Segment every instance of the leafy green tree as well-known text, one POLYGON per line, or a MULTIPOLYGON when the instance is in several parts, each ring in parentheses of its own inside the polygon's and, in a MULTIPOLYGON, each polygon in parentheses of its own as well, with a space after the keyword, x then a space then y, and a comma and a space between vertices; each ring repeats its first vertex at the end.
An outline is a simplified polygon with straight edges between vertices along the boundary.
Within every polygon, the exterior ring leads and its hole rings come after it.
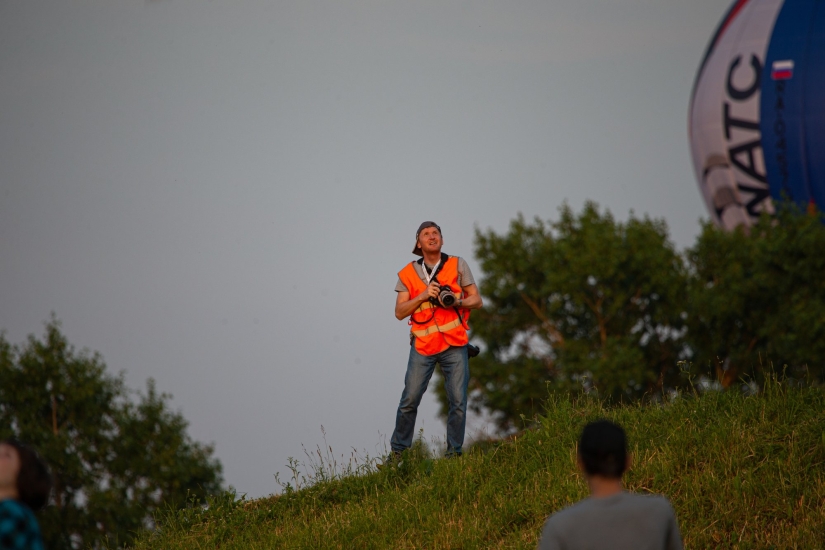
MULTIPOLYGON (((475 251, 483 272, 480 287, 485 307, 472 317, 473 337, 485 350, 471 365, 471 406, 477 410, 485 407, 492 410, 500 428, 506 430, 519 422, 520 415, 532 416, 546 399, 549 384, 552 389, 593 392, 613 400, 636 399, 646 394, 655 394, 678 383, 677 361, 684 352, 684 317, 682 305, 688 277, 681 257, 669 240, 665 221, 631 218, 625 223, 616 222, 609 212, 601 213, 595 203, 587 203, 580 215, 575 215, 568 206, 562 206, 558 222, 526 221, 520 216, 512 221, 507 234, 476 231, 475 251)), ((443 410, 447 404, 442 389, 440 397, 443 410)))
POLYGON ((221 465, 213 456, 213 447, 192 441, 186 432, 187 422, 180 414, 169 410, 169 395, 157 393, 153 379, 148 381, 146 393, 134 396, 124 386, 122 375, 110 376, 99 353, 76 352, 60 331, 60 323, 53 318, 48 324, 42 341, 30 335, 25 345, 13 346, 0 334, 0 438, 15 437, 31 444, 39 450, 52 469, 55 480, 51 503, 42 513, 41 522, 46 546, 51 549, 121 546, 131 541, 136 531, 143 527, 151 527, 152 513, 162 506, 183 507, 189 498, 204 501, 207 495, 221 491, 221 465))
POLYGON ((825 225, 820 214, 804 214, 790 204, 781 207, 776 218, 765 217, 747 232, 740 228, 732 232, 723 231, 708 223, 704 225, 695 246, 686 253, 693 272, 689 296, 688 340, 695 353, 694 362, 704 368, 708 363, 725 386, 731 385, 743 375, 761 377, 765 367, 771 366, 777 370, 787 367, 790 375, 822 380, 825 369, 825 245, 825 225))

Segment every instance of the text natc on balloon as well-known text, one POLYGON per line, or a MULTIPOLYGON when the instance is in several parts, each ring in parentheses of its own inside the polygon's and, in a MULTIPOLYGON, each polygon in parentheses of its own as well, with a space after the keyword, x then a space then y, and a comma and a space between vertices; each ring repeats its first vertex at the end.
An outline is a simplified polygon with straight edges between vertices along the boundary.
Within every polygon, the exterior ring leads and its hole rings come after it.
POLYGON ((709 212, 716 223, 727 229, 752 225, 762 213, 773 213, 776 199, 791 200, 802 206, 825 210, 825 2, 818 0, 736 0, 724 16, 711 40, 696 77, 689 110, 689 131, 693 164, 699 186, 709 212))

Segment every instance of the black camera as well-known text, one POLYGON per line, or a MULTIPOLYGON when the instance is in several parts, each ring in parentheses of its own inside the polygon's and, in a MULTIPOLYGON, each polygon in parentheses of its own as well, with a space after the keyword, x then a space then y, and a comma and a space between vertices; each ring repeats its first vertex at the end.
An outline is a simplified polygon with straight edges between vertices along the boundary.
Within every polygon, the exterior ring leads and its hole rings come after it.
POLYGON ((439 285, 438 297, 430 299, 433 304, 436 305, 440 302, 444 307, 452 307, 457 303, 457 298, 455 294, 449 286, 445 286, 439 285))
POLYGON ((478 348, 478 347, 468 343, 466 346, 467 348, 468 353, 468 357, 471 358, 478 356, 480 352, 480 348, 478 348))

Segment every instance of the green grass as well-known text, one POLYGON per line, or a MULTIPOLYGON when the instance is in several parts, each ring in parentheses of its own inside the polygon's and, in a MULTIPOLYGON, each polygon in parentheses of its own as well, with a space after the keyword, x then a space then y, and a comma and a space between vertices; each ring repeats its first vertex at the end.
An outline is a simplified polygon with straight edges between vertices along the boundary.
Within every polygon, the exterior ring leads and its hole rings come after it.
POLYGON ((335 466, 321 459, 315 466, 315 478, 309 487, 250 502, 224 495, 213 500, 207 509, 191 509, 164 515, 156 531, 144 534, 137 540, 137 549, 247 548, 534 548, 547 515, 588 495, 585 484, 575 469, 575 442, 585 422, 604 416, 626 427, 635 463, 625 480, 629 490, 665 494, 674 506, 686 548, 825 548, 825 390, 814 388, 793 389, 771 382, 759 395, 747 397, 733 392, 712 392, 700 397, 682 397, 661 405, 606 408, 594 400, 551 399, 538 427, 506 441, 476 449, 457 460, 432 460, 419 450, 408 457, 400 468, 378 471, 366 464, 340 479, 333 474, 335 466))

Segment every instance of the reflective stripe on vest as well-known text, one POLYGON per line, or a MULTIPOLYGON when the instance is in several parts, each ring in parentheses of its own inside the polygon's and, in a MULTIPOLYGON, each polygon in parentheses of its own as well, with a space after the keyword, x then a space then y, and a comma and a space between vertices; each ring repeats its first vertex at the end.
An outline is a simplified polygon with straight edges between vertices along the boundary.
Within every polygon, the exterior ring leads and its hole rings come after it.
MULTIPOLYGON (((414 337, 416 350, 423 355, 433 355, 445 350, 452 346, 462 346, 468 344, 468 337, 465 327, 454 308, 446 308, 433 305, 428 301, 421 304, 410 316, 411 332, 414 337)), ((438 283, 443 286, 449 286, 457 296, 461 296, 461 288, 458 283, 458 257, 448 257, 437 277, 438 283)), ((399 278, 410 293, 410 298, 414 298, 426 290, 427 286, 415 268, 414 263, 409 263, 399 274, 399 278)), ((465 323, 469 315, 469 310, 460 309, 464 313, 465 323)))
POLYGON ((430 326, 423 330, 413 330, 411 331, 413 335, 420 338, 436 332, 444 332, 455 328, 462 325, 461 320, 457 319, 447 324, 442 326, 434 324, 430 326))

